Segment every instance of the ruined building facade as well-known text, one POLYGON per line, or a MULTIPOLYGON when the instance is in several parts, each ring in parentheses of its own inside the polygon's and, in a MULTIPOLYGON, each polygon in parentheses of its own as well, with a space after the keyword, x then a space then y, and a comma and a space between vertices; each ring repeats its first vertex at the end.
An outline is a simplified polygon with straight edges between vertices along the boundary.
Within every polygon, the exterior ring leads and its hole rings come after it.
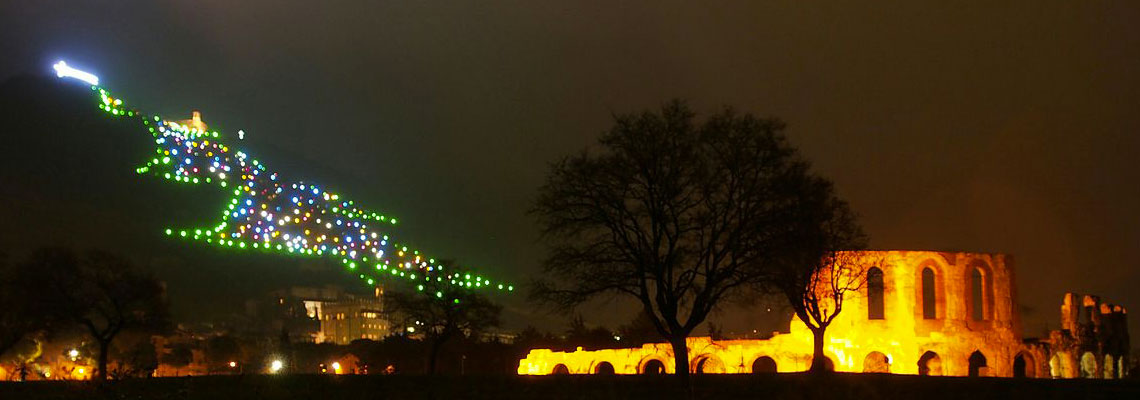
MULTIPOLYGON (((1012 257, 1000 254, 911 251, 871 251, 860 254, 868 279, 860 294, 845 297, 844 309, 827 330, 825 353, 836 371, 963 376, 1034 377, 1040 378, 1117 377, 1126 375, 1128 340, 1125 308, 1102 303, 1096 297, 1065 294, 1062 310, 1063 328, 1042 339, 1024 339, 1018 308, 1012 257)), ((747 373, 804 371, 810 367, 813 335, 802 322, 793 316, 789 331, 764 340, 713 340, 705 336, 688 339, 691 373, 747 373)), ((621 374, 674 373, 673 353, 669 344, 657 343, 637 348, 563 352, 535 348, 519 363, 518 373, 523 375, 616 373, 621 374)))

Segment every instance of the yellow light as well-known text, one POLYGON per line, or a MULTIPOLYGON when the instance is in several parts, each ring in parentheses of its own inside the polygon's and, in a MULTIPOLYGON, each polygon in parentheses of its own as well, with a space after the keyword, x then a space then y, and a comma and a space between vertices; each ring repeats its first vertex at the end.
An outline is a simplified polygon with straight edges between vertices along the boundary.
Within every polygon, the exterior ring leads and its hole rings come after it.
POLYGON ((340 366, 339 362, 333 362, 331 366, 336 374, 340 374, 341 372, 341 364, 340 366))

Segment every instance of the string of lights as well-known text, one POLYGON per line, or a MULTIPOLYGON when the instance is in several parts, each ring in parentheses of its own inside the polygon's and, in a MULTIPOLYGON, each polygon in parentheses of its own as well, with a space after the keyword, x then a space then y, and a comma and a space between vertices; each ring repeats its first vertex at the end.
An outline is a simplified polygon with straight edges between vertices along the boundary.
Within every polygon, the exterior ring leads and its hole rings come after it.
MULTIPOLYGON (((392 239, 383 229, 397 224, 397 218, 361 209, 355 202, 314 183, 290 182, 247 153, 232 148, 218 131, 202 129, 138 111, 96 84, 90 87, 99 97, 98 107, 112 117, 137 120, 152 136, 156 145, 153 157, 135 171, 139 174, 151 174, 177 183, 215 185, 233 193, 215 226, 191 229, 165 229, 165 235, 215 246, 242 250, 276 252, 290 255, 338 258, 347 270, 369 285, 377 285, 381 278, 406 280, 422 292, 428 283, 457 285, 464 288, 514 291, 514 286, 502 281, 494 281, 459 267, 447 266, 437 260, 392 239)), ((68 66, 59 77, 85 76, 68 66)), ((91 79, 79 79, 89 83, 98 81, 89 74, 91 79)), ((444 297, 443 291, 436 291, 435 296, 444 297)))

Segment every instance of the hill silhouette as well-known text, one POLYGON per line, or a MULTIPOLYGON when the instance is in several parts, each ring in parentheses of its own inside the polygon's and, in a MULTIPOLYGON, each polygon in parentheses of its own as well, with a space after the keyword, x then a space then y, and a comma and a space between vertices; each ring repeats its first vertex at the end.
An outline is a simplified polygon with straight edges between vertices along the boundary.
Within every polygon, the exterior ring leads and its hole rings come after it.
MULTIPOLYGON (((260 296, 266 291, 286 286, 335 284, 362 290, 358 282, 339 270, 338 263, 318 258, 300 259, 259 252, 224 249, 170 238, 161 233, 166 228, 212 227, 229 196, 216 186, 178 184, 148 175, 137 175, 134 170, 152 156, 152 137, 134 121, 111 118, 96 107, 97 97, 85 85, 48 76, 20 75, 0 83, 0 188, 0 250, 13 263, 38 246, 63 245, 79 249, 98 248, 119 252, 152 269, 168 286, 168 292, 177 321, 198 322, 241 311, 244 299, 260 296)), ((288 154, 269 159, 288 158, 288 154)))

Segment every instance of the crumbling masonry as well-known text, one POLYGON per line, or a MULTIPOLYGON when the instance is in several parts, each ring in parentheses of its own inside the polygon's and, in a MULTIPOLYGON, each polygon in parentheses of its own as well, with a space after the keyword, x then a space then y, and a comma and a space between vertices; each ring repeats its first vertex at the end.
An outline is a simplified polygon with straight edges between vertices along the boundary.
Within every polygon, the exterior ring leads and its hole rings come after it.
MULTIPOLYGON (((1056 378, 1117 378, 1127 375, 1129 341, 1125 308, 1101 302, 1097 296, 1064 295, 1062 307, 1062 328, 1041 339, 1024 339, 1017 307, 1013 262, 1010 256, 997 254, 914 251, 863 251, 868 280, 861 294, 845 299, 844 310, 827 331, 826 354, 836 371, 933 375, 1056 378)), ((813 335, 797 318, 792 319, 789 331, 765 340, 713 340, 707 337, 689 338, 690 370, 695 373, 752 373, 805 371, 810 365, 813 335)), ((658 342, 637 348, 563 352, 535 348, 519 363, 518 373, 522 375, 568 374, 643 374, 675 372, 671 346, 658 342)))

